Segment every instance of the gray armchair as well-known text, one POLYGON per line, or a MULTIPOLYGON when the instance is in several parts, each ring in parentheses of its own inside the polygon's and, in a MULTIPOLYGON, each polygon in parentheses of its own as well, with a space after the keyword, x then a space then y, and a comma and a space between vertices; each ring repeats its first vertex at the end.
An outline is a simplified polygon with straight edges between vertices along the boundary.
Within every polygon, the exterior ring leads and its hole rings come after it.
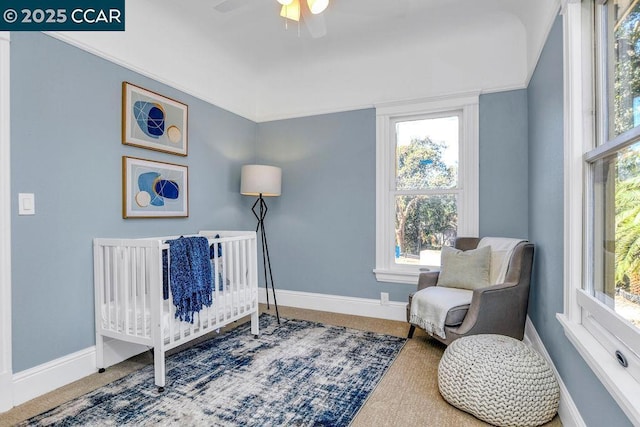
MULTIPOLYGON (((455 307, 447 312, 445 323, 445 339, 433 334, 434 338, 447 345, 456 339, 464 336, 480 334, 499 334, 509 336, 519 340, 523 340, 528 305, 529 289, 534 251, 534 245, 528 242, 521 242, 514 248, 506 273, 504 283, 473 290, 472 302, 468 305, 455 307)), ((430 271, 419 274, 418 290, 437 285, 439 271, 430 271)), ((479 238, 463 238, 456 239, 455 245, 457 249, 466 250, 475 249, 479 242, 479 238)), ((413 292, 409 297, 409 303, 407 307, 407 320, 410 324, 410 310, 413 296, 413 292)), ((408 338, 412 338, 417 325, 411 324, 408 338)))

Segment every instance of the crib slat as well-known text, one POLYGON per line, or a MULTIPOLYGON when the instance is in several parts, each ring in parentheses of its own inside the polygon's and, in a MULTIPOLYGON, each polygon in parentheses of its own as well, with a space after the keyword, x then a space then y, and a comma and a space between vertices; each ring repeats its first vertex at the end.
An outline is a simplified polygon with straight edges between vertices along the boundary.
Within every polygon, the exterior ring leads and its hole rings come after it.
POLYGON ((131 311, 129 292, 131 273, 131 254, 130 247, 125 247, 122 252, 123 262, 123 275, 121 283, 121 290, 120 294, 121 298, 121 302, 124 306, 123 321, 123 332, 130 335, 131 311))
MULTIPOLYGON (((120 271, 119 266, 120 267, 118 253, 119 255, 119 248, 114 248, 112 255, 112 269, 113 267, 112 276, 111 291, 110 308, 117 307, 117 288, 119 272, 120 271)), ((117 313, 115 309, 112 314, 114 325, 114 330, 118 331, 118 323, 119 325, 117 313)))
POLYGON ((245 282, 245 293, 246 291, 245 306, 247 311, 250 311, 252 295, 250 286, 251 280, 251 261, 252 257, 251 248, 251 241, 245 241, 245 248, 246 254, 244 258, 245 272, 244 276, 245 282))
POLYGON ((108 247, 106 253, 106 263, 107 267, 106 274, 107 279, 106 282, 106 306, 107 328, 112 330, 112 302, 114 266, 114 260, 113 253, 115 249, 112 247, 108 247))
POLYGON ((241 266, 241 275, 238 280, 242 283, 242 292, 244 304, 242 306, 242 313, 248 311, 247 304, 249 300, 247 281, 246 273, 248 273, 246 258, 247 258, 247 241, 243 240, 241 243, 241 254, 240 258, 241 266), (243 275, 242 272, 247 272, 243 275))
POLYGON ((131 335, 137 336, 139 332, 139 317, 138 319, 139 308, 137 305, 136 290, 138 273, 137 275, 138 266, 137 253, 136 248, 129 248, 130 266, 129 283, 127 297, 132 310, 131 322, 131 335))
POLYGON ((150 336, 150 332, 152 328, 151 309, 150 281, 151 275, 150 273, 151 265, 148 261, 147 263, 149 249, 145 247, 142 251, 143 255, 144 273, 144 279, 142 291, 144 296, 143 302, 143 306, 145 315, 145 322, 144 326, 145 336, 150 336))
POLYGON ((175 307, 173 304, 173 296, 171 290, 170 280, 171 274, 171 268, 170 251, 167 251, 167 272, 168 282, 167 286, 169 299, 168 310, 169 314, 168 319, 168 343, 173 343, 176 331, 174 330, 175 322, 175 307))
MULTIPOLYGON (((122 252, 123 248, 118 248, 115 255, 116 265, 115 277, 115 281, 113 291, 113 304, 117 307, 121 307, 120 300, 120 284, 122 281, 123 269, 122 256, 122 252)), ((119 332, 123 332, 122 329, 122 325, 120 322, 121 314, 121 310, 116 310, 115 315, 116 328, 119 332)))
POLYGON ((130 293, 131 297, 131 303, 134 309, 133 312, 133 330, 132 332, 135 336, 144 335, 144 330, 141 324, 144 313, 141 316, 140 310, 139 297, 138 293, 140 274, 140 267, 141 261, 139 255, 140 253, 139 248, 134 247, 131 254, 132 258, 132 267, 131 276, 132 280, 130 293))
MULTIPOLYGON (((121 248, 115 248, 113 259, 114 263, 113 281, 112 292, 112 307, 118 307, 118 288, 121 274, 121 265, 120 258, 121 248)), ((114 310, 113 314, 115 330, 120 332, 119 310, 114 310)))
POLYGON ((222 264, 224 265, 222 269, 222 276, 223 288, 225 293, 223 311, 223 318, 225 322, 229 317, 229 308, 231 300, 230 296, 231 292, 227 283, 228 273, 230 270, 230 263, 229 259, 232 255, 231 248, 231 242, 225 242, 223 245, 223 253, 222 264))
POLYGON ((215 319, 213 323, 216 324, 218 323, 220 317, 220 313, 221 297, 220 290, 221 282, 220 284, 221 272, 221 263, 218 255, 220 250, 221 244, 220 242, 215 242, 214 259, 215 272, 214 277, 214 305, 215 303, 214 313, 215 319))
POLYGON ((144 293, 143 294, 145 272, 144 253, 142 248, 136 248, 137 270, 137 278, 135 292, 135 304, 139 311, 140 320, 138 325, 139 331, 139 335, 144 336, 146 333, 146 311, 144 293))
POLYGON ((209 329, 212 325, 212 317, 216 302, 216 272, 214 267, 215 263, 215 257, 217 254, 217 247, 216 243, 209 240, 209 244, 212 245, 212 249, 214 256, 210 261, 212 269, 212 305, 207 307, 204 311, 205 315, 205 323, 209 329))
MULTIPOLYGON (((255 292, 256 294, 252 296, 252 300, 257 300, 257 285, 258 281, 257 266, 257 237, 252 240, 251 247, 251 259, 252 259, 250 271, 251 277, 251 281, 253 292, 255 292)), ((253 303, 257 305, 257 301, 253 303)), ((253 309, 253 304, 252 307, 253 309)))

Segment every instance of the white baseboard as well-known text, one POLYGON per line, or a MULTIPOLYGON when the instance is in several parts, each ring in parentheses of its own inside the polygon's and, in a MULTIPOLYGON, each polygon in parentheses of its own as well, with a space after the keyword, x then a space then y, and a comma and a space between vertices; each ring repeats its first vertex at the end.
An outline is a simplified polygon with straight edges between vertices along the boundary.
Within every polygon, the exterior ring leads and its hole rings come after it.
MULTIPOLYGON (((392 301, 384 305, 380 304, 380 300, 313 293, 276 289, 277 302, 279 306, 284 306, 330 312, 385 319, 390 320, 406 321, 406 306, 407 302, 398 302, 392 301)), ((266 303, 266 292, 264 287, 259 289, 259 303, 266 303)), ((269 292, 270 303, 273 303, 273 294, 269 292)))
POLYGON ((560 418, 563 426, 570 427, 587 427, 578 409, 570 395, 549 354, 529 317, 527 317, 525 328, 525 336, 523 341, 542 355, 552 368, 560 387, 560 400, 558 412, 560 418))
POLYGON ((13 375, 14 405, 18 405, 77 380, 96 372, 95 346, 85 349, 18 373, 13 375))
MULTIPOLYGON (((68 355, 18 373, 14 374, 12 378, 13 384, 13 406, 16 406, 96 372, 96 350, 94 346, 68 355)), ((104 355, 105 367, 112 366, 149 349, 149 347, 125 342, 113 339, 106 339, 104 345, 104 355)), ((11 407, 6 408, 0 408, 0 412, 8 411, 11 407)), ((3 381, 0 377, 0 386, 3 381)), ((0 398, 2 393, 0 390, 0 398)))

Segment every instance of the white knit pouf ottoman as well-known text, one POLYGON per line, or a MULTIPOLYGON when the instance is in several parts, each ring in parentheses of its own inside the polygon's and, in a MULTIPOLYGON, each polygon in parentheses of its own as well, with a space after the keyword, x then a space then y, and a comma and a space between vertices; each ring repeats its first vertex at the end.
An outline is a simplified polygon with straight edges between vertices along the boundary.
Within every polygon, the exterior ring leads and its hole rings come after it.
POLYGON ((498 335, 476 335, 457 339, 447 347, 439 364, 438 371, 438 384, 441 395, 452 405, 475 416, 483 421, 499 426, 538 426, 551 420, 557 412, 559 401, 559 386, 551 368, 541 356, 522 342, 509 337, 498 335))

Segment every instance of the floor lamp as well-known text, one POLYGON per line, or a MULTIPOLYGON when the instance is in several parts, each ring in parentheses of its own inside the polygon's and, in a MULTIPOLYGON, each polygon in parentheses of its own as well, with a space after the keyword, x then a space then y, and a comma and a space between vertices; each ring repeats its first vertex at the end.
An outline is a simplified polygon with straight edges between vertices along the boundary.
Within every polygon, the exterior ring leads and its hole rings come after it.
POLYGON ((264 165, 243 165, 241 173, 241 195, 258 196, 258 198, 252 207, 252 211, 258 222, 257 223, 256 231, 259 235, 262 243, 262 252, 267 300, 267 308, 270 309, 269 294, 269 280, 271 283, 271 287, 278 325, 280 321, 274 285, 264 221, 268 209, 263 197, 272 197, 281 195, 281 169, 277 167, 264 165))

